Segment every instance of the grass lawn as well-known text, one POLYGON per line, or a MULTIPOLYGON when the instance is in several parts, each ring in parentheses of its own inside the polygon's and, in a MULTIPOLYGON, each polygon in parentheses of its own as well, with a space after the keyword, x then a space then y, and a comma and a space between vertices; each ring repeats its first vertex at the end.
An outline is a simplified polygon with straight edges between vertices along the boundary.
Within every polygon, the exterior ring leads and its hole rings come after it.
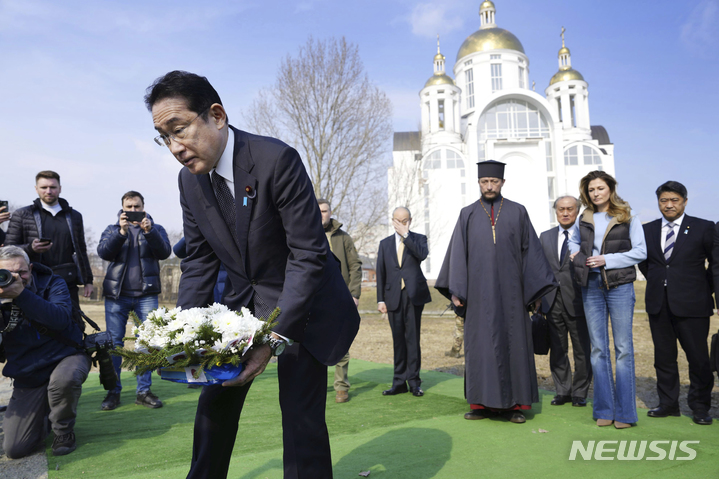
MULTIPOLYGON (((332 445, 335 478, 356 478, 361 471, 371 471, 371 478, 404 479, 442 478, 457 479, 484 477, 580 477, 584 478, 633 477, 660 478, 715 477, 719 476, 719 438, 716 427, 695 426, 689 417, 650 419, 640 409, 638 426, 627 430, 596 427, 591 416, 591 408, 555 407, 548 405, 554 393, 540 390, 541 400, 527 415, 527 424, 517 425, 501 420, 466 421, 461 417, 468 409, 462 395, 463 379, 449 374, 430 371, 423 372, 425 397, 416 398, 408 394, 384 398, 380 392, 390 385, 392 366, 353 359, 350 366, 351 400, 345 404, 334 404, 334 390, 328 388, 327 419, 332 445), (690 446, 697 452, 694 460, 645 460, 632 461, 568 459, 573 440, 588 442, 631 440, 700 441, 690 446)), ((76 429, 79 449, 67 456, 53 458, 48 447, 49 478, 183 478, 189 469, 194 412, 199 391, 153 377, 153 389, 165 403, 165 407, 154 410, 134 405, 134 379, 130 373, 123 373, 124 388, 121 407, 113 411, 102 411, 98 408, 105 394, 95 373, 86 382, 79 407, 76 429)), ((228 478, 282 478, 282 443, 275 364, 271 364, 253 385, 246 402, 228 478)), ((607 443, 605 449, 617 448, 617 444, 607 443)), ((669 454, 671 442, 661 447, 669 454)), ((677 449, 676 458, 688 456, 677 449)))

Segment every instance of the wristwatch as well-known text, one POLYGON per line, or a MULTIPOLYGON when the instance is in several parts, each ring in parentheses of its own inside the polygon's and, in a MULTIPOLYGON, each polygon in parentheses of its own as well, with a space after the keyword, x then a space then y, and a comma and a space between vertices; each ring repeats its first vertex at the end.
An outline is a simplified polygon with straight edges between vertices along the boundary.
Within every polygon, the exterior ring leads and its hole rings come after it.
POLYGON ((284 352, 286 345, 287 344, 285 340, 280 338, 275 338, 269 335, 267 343, 272 351, 272 355, 276 357, 280 355, 284 352))

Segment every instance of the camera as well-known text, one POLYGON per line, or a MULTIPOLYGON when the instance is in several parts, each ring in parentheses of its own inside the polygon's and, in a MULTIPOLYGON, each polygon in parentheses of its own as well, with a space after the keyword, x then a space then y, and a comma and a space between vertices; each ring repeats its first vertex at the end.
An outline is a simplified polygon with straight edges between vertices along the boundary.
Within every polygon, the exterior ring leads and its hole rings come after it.
POLYGON ((14 278, 12 274, 9 270, 4 269, 0 269, 0 288, 3 288, 8 286, 14 282, 14 278))
POLYGON ((105 390, 113 390, 116 386, 118 380, 109 351, 115 348, 109 331, 103 331, 98 333, 86 336, 84 344, 86 353, 90 356, 94 365, 99 365, 100 374, 99 379, 105 390))
POLYGON ((140 222, 145 218, 146 214, 144 211, 124 211, 125 214, 128 222, 140 222))

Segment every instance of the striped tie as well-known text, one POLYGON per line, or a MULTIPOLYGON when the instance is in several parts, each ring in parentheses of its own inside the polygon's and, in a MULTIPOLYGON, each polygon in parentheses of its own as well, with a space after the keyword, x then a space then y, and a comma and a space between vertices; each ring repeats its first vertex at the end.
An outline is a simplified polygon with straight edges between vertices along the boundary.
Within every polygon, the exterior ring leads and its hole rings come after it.
POLYGON ((675 223, 667 223, 668 229, 665 240, 664 256, 666 261, 670 259, 674 246, 675 242, 675 238, 674 229, 675 223))

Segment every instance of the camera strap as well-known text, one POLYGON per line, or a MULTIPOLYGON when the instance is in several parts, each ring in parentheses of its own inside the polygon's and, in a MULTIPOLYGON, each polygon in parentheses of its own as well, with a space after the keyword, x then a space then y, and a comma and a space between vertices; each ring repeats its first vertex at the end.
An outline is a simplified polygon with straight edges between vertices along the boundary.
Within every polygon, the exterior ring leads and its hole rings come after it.
POLYGON ((69 347, 84 351, 84 347, 81 345, 65 337, 54 331, 49 329, 45 326, 40 323, 33 320, 29 320, 30 323, 39 333, 49 337, 69 347))
POLYGON ((22 321, 24 317, 21 310, 18 306, 11 302, 10 317, 7 325, 0 333, 1 334, 9 333, 13 331, 22 321))

